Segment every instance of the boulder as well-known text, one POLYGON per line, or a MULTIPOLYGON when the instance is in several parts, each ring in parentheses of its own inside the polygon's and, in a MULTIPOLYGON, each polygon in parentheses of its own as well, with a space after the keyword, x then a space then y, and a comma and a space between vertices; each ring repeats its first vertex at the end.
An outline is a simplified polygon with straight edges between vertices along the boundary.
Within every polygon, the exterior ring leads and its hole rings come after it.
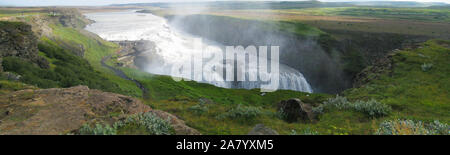
POLYGON ((277 106, 278 112, 282 113, 284 116, 284 120, 291 123, 291 122, 295 122, 299 120, 304 121, 314 121, 314 114, 312 111, 312 106, 308 104, 303 103, 300 99, 294 98, 293 99, 285 100, 281 101, 277 106))
POLYGON ((274 130, 270 128, 266 127, 262 124, 258 124, 247 134, 250 135, 279 135, 277 134, 279 133, 274 130))

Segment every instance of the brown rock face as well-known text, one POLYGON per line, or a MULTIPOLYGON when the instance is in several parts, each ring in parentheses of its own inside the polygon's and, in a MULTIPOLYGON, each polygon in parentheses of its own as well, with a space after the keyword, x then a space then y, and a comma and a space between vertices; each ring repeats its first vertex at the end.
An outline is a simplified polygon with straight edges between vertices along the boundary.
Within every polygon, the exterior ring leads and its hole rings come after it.
POLYGON ((32 90, 32 89, 17 91, 7 95, 0 95, 0 134, 36 134, 40 135, 55 134, 66 134, 76 130, 86 123, 106 123, 111 124, 116 121, 129 115, 145 112, 152 112, 165 119, 171 116, 171 125, 175 128, 176 134, 199 134, 196 130, 186 126, 184 122, 169 114, 161 111, 153 110, 147 105, 142 104, 140 100, 126 96, 112 93, 104 92, 97 90, 92 90, 85 86, 78 86, 70 88, 57 88, 32 90))
POLYGON ((278 103, 277 107, 279 112, 283 113, 285 121, 290 122, 295 122, 299 120, 306 121, 313 121, 314 119, 314 115, 312 111, 312 106, 308 104, 303 103, 300 99, 294 98, 295 99, 284 100, 279 103, 278 103))

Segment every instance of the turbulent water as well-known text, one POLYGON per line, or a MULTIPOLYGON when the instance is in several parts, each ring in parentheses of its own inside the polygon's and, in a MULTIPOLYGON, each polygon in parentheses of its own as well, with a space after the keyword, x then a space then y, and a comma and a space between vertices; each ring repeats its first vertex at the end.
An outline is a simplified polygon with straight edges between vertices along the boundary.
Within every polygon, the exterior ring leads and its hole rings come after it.
MULTIPOLYGON (((209 61, 202 56, 202 51, 194 47, 194 43, 195 37, 191 35, 181 32, 169 25, 166 19, 150 14, 135 13, 135 11, 128 11, 125 12, 91 13, 85 15, 90 19, 97 22, 86 27, 87 30, 97 34, 105 40, 114 41, 122 41, 126 40, 130 41, 145 40, 153 42, 151 50, 146 51, 142 51, 144 56, 149 60, 145 68, 140 69, 150 73, 164 75, 173 75, 172 67, 178 65, 188 62, 195 61, 201 61, 205 63, 209 61)), ((301 73, 294 69, 284 65, 280 64, 279 69, 279 89, 284 89, 307 92, 312 92, 311 87, 301 73)), ((251 82, 247 81, 237 82, 225 82, 221 73, 215 72, 215 69, 210 69, 202 72, 194 72, 194 74, 199 74, 214 80, 196 80, 198 81, 212 84, 220 87, 229 88, 243 88, 248 89, 259 88, 263 82, 251 82)), ((203 40, 203 47, 210 46, 213 52, 219 52, 223 46, 211 41, 203 40)), ((231 63, 216 63, 212 62, 215 66, 219 66, 223 68, 231 63)), ((246 74, 257 72, 257 68, 249 68, 246 74)))

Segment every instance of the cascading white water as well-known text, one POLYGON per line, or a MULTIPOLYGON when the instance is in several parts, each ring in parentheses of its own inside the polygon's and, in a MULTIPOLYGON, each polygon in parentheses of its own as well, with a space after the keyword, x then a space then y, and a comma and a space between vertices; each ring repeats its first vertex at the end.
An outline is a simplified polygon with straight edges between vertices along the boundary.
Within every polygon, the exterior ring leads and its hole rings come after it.
MULTIPOLYGON (((150 14, 141 14, 131 10, 126 12, 91 13, 85 15, 90 19, 97 22, 86 27, 87 30, 97 34, 102 38, 111 41, 126 41, 148 40, 154 43, 154 50, 144 51, 142 53, 149 61, 146 68, 143 68, 146 72, 163 75, 172 75, 171 68, 175 65, 182 64, 191 60, 191 54, 193 54, 194 61, 205 61, 202 56, 202 52, 194 48, 194 37, 174 29, 168 24, 166 19, 150 14)), ((280 64, 279 75, 280 82, 279 89, 295 90, 305 92, 312 92, 311 87, 301 73, 294 69, 284 65, 280 64)), ((203 77, 211 77, 215 80, 209 81, 198 81, 201 82, 206 82, 220 87, 229 88, 240 88, 251 89, 260 87, 261 82, 224 82, 222 74, 212 71, 203 71, 203 77)), ((215 47, 213 51, 220 51, 220 45, 211 41, 207 41, 203 40, 203 43, 208 42, 203 46, 215 47)), ((248 73, 256 72, 256 69, 249 68, 248 73)), ((226 67, 217 61, 216 66, 226 67)))

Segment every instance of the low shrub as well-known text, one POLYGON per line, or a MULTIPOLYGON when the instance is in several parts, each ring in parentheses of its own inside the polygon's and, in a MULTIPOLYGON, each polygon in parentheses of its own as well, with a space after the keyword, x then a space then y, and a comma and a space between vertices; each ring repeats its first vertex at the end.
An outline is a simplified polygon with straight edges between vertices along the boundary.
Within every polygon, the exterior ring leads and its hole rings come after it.
POLYGON ((187 109, 190 111, 191 111, 196 114, 201 115, 207 112, 208 112, 208 107, 201 104, 197 104, 197 105, 192 106, 187 109))
POLYGON ((332 107, 336 108, 340 110, 348 109, 350 108, 350 104, 346 97, 338 96, 338 94, 335 98, 331 98, 324 102, 323 105, 324 108, 332 107))
POLYGON ((422 71, 426 72, 432 69, 433 65, 434 64, 429 63, 425 63, 421 65, 422 71))
POLYGON ((327 110, 333 109, 334 108, 340 110, 352 110, 366 114, 367 116, 375 118, 389 115, 391 113, 392 109, 391 107, 385 104, 383 104, 373 99, 372 99, 368 101, 364 101, 360 100, 353 103, 349 102, 346 97, 337 96, 334 98, 328 99, 328 100, 324 102, 321 106, 313 108, 313 111, 320 114, 327 110))
POLYGON ((79 130, 79 135, 116 135, 120 129, 132 126, 139 128, 143 127, 145 129, 145 133, 151 135, 169 135, 174 133, 174 131, 168 120, 163 119, 150 112, 145 113, 141 113, 129 116, 124 120, 119 121, 115 123, 112 127, 108 125, 95 124, 93 128, 87 124, 83 125, 79 130))
POLYGON ((113 128, 108 125, 102 126, 104 125, 98 124, 94 124, 96 125, 92 128, 90 125, 86 124, 80 128, 79 133, 81 135, 116 135, 117 133, 117 132, 116 128, 113 128))
POLYGON ((255 118, 259 116, 263 113, 261 108, 259 107, 247 106, 243 106, 239 105, 236 107, 231 109, 225 113, 218 116, 218 119, 222 119, 226 118, 235 119, 246 121, 251 121, 255 119, 255 118))
POLYGON ((439 121, 435 121, 431 123, 424 123, 420 121, 407 120, 403 120, 397 119, 399 120, 391 120, 385 121, 381 123, 379 129, 374 133, 377 135, 450 135, 450 127, 446 124, 440 123, 439 121))
POLYGON ((373 99, 372 99, 368 101, 356 101, 355 103, 351 104, 351 107, 355 110, 359 112, 361 112, 369 116, 369 117, 373 117, 373 118, 386 116, 390 114, 392 110, 393 109, 389 106, 385 104, 383 104, 373 99))
POLYGON ((316 106, 318 107, 313 107, 312 110, 312 112, 316 114, 320 114, 324 113, 324 107, 322 106, 316 106))
POLYGON ((131 125, 133 125, 141 127, 145 127, 146 131, 151 135, 169 135, 174 133, 174 131, 168 120, 165 120, 161 118, 150 112, 146 112, 148 113, 143 113, 132 115, 126 118, 125 120, 119 121, 114 124, 114 128, 119 129, 126 126, 131 125))
POLYGON ((287 116, 287 115, 284 111, 282 107, 280 110, 275 113, 275 117, 276 117, 282 120, 286 120, 287 116))

